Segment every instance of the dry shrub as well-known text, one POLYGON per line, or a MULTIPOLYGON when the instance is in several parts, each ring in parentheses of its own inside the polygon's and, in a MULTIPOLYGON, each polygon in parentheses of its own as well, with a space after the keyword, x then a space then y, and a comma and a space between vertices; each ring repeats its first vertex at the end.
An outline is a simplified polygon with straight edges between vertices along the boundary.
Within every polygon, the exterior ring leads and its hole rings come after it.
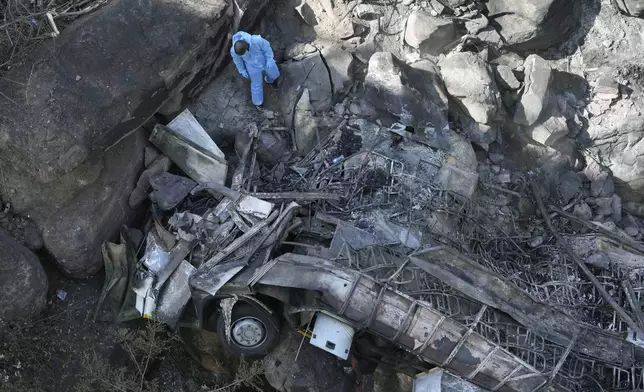
POLYGON ((12 68, 23 63, 27 55, 39 44, 52 39, 59 35, 62 30, 74 20, 95 10, 110 0, 0 0, 0 75, 12 68))

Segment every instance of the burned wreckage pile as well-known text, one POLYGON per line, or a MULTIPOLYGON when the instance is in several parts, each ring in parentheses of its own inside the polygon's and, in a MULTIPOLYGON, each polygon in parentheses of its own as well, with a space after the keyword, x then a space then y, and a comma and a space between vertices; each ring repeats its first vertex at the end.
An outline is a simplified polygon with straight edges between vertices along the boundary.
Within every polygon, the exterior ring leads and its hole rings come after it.
MULTIPOLYGON (((491 391, 551 391, 634 390, 642 387, 642 331, 644 320, 639 303, 643 284, 640 269, 644 247, 625 236, 588 222, 563 209, 547 205, 531 173, 504 181, 477 175, 475 152, 467 141, 449 129, 410 133, 405 127, 386 128, 358 119, 344 120, 305 154, 291 154, 273 167, 262 164, 259 136, 264 131, 251 124, 246 142, 235 145, 240 158, 229 187, 224 186, 228 171, 223 154, 187 110, 166 126, 156 125, 150 140, 164 153, 158 159, 171 159, 186 176, 156 170, 152 163, 143 179, 152 185, 152 206, 144 230, 122 229, 121 244, 103 244, 106 280, 98 314, 113 319, 152 318, 171 326, 206 328, 216 319, 221 342, 233 353, 252 356, 265 355, 279 339, 278 324, 307 329, 316 328, 311 319, 331 319, 356 332, 351 355, 370 356, 361 351, 359 340, 371 339, 380 350, 373 357, 405 371, 439 367, 491 391), (582 249, 601 249, 605 258, 591 265, 582 249), (249 311, 261 314, 244 320, 249 311)), ((322 343, 320 347, 344 359, 349 355, 349 346, 322 343)))

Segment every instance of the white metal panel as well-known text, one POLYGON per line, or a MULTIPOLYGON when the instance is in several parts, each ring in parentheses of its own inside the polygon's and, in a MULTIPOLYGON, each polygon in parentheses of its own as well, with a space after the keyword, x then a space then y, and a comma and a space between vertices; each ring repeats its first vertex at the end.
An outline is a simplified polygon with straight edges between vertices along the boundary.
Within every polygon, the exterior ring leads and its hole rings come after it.
POLYGON ((355 332, 354 328, 334 318, 319 312, 316 315, 316 319, 310 342, 313 345, 342 359, 347 359, 350 351, 353 337, 355 332))

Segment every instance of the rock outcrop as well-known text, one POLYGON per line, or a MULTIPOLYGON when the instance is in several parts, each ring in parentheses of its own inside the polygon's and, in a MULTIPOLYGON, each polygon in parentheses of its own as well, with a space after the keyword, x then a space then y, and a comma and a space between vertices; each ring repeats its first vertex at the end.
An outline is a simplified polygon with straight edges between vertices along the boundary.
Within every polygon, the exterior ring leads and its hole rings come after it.
POLYGON ((382 113, 386 113, 406 125, 421 129, 428 126, 437 129, 444 129, 447 125, 448 100, 439 68, 428 60, 422 60, 410 66, 405 64, 390 53, 380 52, 373 55, 369 60, 368 71, 365 81, 366 90, 365 99, 382 113))
POLYGON ((499 106, 500 98, 494 77, 490 68, 483 59, 473 52, 462 52, 449 54, 440 64, 442 76, 449 94, 473 120, 480 123, 489 124, 495 119, 499 106))
POLYGON ((615 179, 615 185, 619 194, 627 199, 640 202, 644 200, 644 118, 640 116, 601 116, 602 121, 592 121, 587 131, 591 142, 590 149, 612 173, 615 179))
POLYGON ((555 45, 565 40, 577 26, 579 22, 580 7, 579 2, 566 0, 490 0, 486 5, 489 11, 489 17, 493 24, 498 25, 497 29, 506 43, 519 50, 530 50, 545 49, 555 45))
POLYGON ((415 10, 409 16, 406 26, 404 39, 407 44, 421 51, 421 53, 426 53, 432 55, 437 55, 441 53, 443 48, 456 40, 456 29, 453 22, 447 19, 435 17, 420 10, 415 10))
POLYGON ((0 320, 7 321, 31 317, 43 310, 46 304, 46 298, 48 287, 48 282, 46 274, 37 257, 29 250, 16 242, 10 237, 0 232, 0 272, 0 293, 0 320))
POLYGON ((311 107, 314 112, 319 113, 329 110, 332 104, 333 95, 333 91, 329 72, 320 54, 316 53, 299 61, 293 61, 285 63, 281 65, 281 77, 282 81, 279 87, 280 110, 284 116, 284 120, 287 126, 292 126, 296 105, 299 100, 304 89, 308 89, 311 107))
POLYGON ((168 102, 180 102, 196 94, 211 79, 228 55, 229 38, 239 28, 249 28, 263 8, 266 0, 245 0, 235 3, 222 0, 155 1, 116 0, 67 28, 56 40, 56 45, 46 45, 46 50, 36 50, 26 64, 11 71, 0 82, 0 90, 10 103, 0 105, 0 164, 4 169, 5 177, 0 194, 17 212, 32 216, 43 235, 46 248, 60 261, 63 271, 77 277, 87 276, 98 270, 99 264, 93 257, 100 254, 100 245, 133 213, 128 207, 122 208, 121 201, 127 197, 141 169, 143 143, 128 136, 168 102), (131 145, 121 142, 128 137, 131 145), (103 156, 108 148, 112 151, 103 156))
POLYGON ((501 99, 492 70, 481 57, 471 52, 462 52, 458 53, 451 53, 440 62, 441 71, 447 90, 454 103, 450 108, 452 115, 457 118, 463 130, 471 140, 485 148, 496 139, 497 129, 493 124, 497 119, 501 105, 501 99))

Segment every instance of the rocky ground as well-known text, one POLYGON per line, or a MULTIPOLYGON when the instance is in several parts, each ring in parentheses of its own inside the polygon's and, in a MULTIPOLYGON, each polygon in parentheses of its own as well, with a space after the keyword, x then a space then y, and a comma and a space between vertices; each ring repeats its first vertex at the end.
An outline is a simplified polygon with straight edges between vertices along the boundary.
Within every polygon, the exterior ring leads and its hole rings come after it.
MULTIPOLYGON (((300 0, 246 1, 239 4, 213 1, 207 4, 133 5, 125 0, 115 0, 60 36, 56 49, 20 57, 24 67, 3 68, 0 138, 1 183, 0 238, 0 391, 120 390, 124 391, 325 390, 408 391, 410 379, 384 366, 358 384, 351 370, 307 345, 299 362, 292 363, 300 336, 285 336, 279 348, 263 362, 239 364, 219 352, 212 333, 171 332, 143 323, 116 325, 93 321, 93 308, 102 283, 101 243, 113 238, 122 224, 137 226, 145 215, 148 182, 137 188, 140 172, 147 168, 147 178, 171 166, 147 141, 154 123, 166 123, 187 106, 226 155, 231 170, 248 138, 246 133, 252 123, 260 129, 252 191, 341 191, 346 204, 324 204, 324 209, 354 226, 400 242, 407 251, 437 244, 449 245, 508 280, 535 299, 579 321, 625 337, 642 323, 640 302, 643 291, 644 184, 643 49, 644 7, 636 0, 534 1, 404 0, 399 2, 300 0), (227 37, 238 28, 248 29, 270 40, 283 75, 276 89, 265 86, 265 106, 261 111, 250 104, 249 87, 227 60, 227 37), (559 235, 635 322, 619 317, 600 291, 563 251, 559 235), (364 153, 387 157, 386 185, 376 176, 355 175, 364 153), (122 42, 140 34, 141 25, 147 42, 134 60, 122 42), (535 182, 554 226, 547 227, 531 186, 535 182), (404 201, 392 206, 381 199, 383 189, 404 201), (380 189, 371 193, 352 187, 358 184, 380 189), (87 37, 87 47, 76 46, 80 36, 87 37), (113 26, 112 20, 122 20, 126 28, 113 26), (342 172, 332 170, 339 161, 342 172)), ((641 362, 608 361, 588 367, 583 357, 572 354, 557 379, 570 390, 633 390, 644 388, 641 362)), ((523 359, 544 371, 553 370, 563 349, 544 345, 523 359)), ((428 287, 401 287, 467 324, 474 316, 455 310, 427 292, 428 287)), ((455 293, 441 283, 433 288, 449 299, 455 293)))

